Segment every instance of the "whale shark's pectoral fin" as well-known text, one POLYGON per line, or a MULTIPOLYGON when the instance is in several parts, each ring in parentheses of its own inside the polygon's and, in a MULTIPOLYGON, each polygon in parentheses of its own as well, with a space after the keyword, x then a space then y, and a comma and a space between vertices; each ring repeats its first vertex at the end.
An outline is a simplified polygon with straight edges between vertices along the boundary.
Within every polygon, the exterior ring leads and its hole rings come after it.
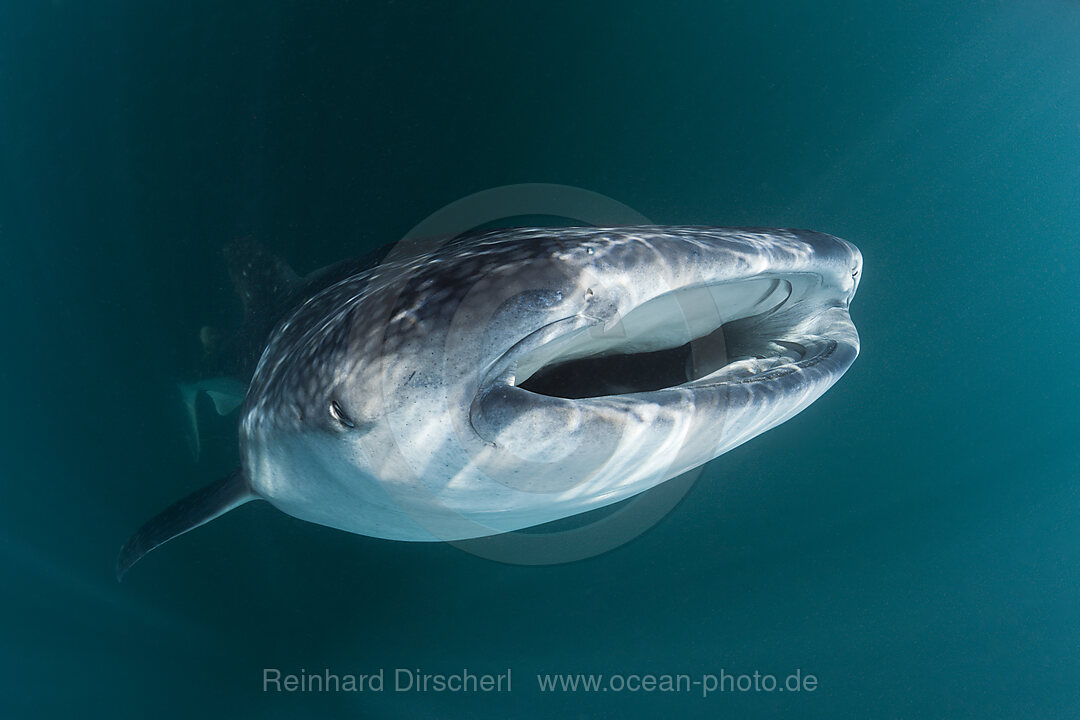
POLYGON ((121 548, 116 565, 117 581, 121 580, 126 571, 142 557, 157 547, 174 538, 204 524, 237 507, 258 497, 250 488, 241 471, 237 470, 224 478, 189 495, 169 507, 143 525, 121 548))
POLYGON ((223 417, 234 411, 242 402, 246 393, 246 385, 234 379, 225 377, 216 377, 188 383, 178 383, 178 388, 187 418, 189 443, 194 459, 198 460, 201 453, 201 442, 198 419, 197 400, 200 393, 205 393, 211 400, 217 413, 223 417))

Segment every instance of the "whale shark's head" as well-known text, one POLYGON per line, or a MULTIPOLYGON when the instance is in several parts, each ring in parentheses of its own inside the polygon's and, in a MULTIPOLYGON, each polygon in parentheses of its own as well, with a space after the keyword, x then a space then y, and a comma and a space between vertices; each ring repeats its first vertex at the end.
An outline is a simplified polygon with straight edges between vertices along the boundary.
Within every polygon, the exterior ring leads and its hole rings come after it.
POLYGON ((327 288, 301 305, 272 334, 245 401, 240 433, 244 471, 252 490, 284 511, 304 519, 372 536, 411 540, 462 539, 528 527, 614 503, 704 463, 797 414, 833 384, 854 361, 860 345, 847 310, 861 277, 861 256, 853 245, 826 234, 796 230, 641 226, 609 228, 535 228, 488 231, 397 257, 327 288))

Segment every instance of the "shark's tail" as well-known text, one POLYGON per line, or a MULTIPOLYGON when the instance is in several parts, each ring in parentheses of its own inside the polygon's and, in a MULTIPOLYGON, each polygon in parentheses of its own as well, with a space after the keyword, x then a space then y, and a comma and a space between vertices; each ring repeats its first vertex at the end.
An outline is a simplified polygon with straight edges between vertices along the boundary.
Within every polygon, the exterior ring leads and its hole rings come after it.
POLYGON ((193 493, 175 503, 143 525, 121 548, 116 565, 116 580, 120 581, 129 568, 150 551, 176 537, 202 525, 235 508, 258 497, 250 488, 242 473, 239 469, 224 478, 193 493))

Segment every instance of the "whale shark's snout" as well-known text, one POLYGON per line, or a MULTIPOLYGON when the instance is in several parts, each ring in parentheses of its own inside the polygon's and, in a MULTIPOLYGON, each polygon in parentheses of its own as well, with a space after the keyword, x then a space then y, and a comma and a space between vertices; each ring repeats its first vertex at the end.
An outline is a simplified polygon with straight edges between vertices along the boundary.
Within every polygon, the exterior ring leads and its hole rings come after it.
MULTIPOLYGON (((854 245, 826 234, 796 230, 642 226, 610 228, 522 228, 473 234, 348 277, 303 302, 272 334, 245 400, 240 428, 242 468, 228 493, 209 494, 232 507, 245 499, 263 498, 295 517, 361 534, 401 540, 459 540, 521 529, 598 508, 632 496, 710 460, 797 414, 829 388, 855 360, 860 341, 847 311, 861 277, 862 259, 854 245)), ((134 558, 181 529, 174 512, 167 533, 146 533, 134 558)), ((196 520, 215 516, 204 507, 196 520)))

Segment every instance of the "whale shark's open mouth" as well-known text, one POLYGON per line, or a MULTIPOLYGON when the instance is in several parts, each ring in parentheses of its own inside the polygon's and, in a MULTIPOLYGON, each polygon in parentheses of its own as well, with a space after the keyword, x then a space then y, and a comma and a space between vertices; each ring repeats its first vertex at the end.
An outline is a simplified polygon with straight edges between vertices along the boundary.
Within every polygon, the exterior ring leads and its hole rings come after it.
POLYGON ((654 298, 635 308, 607 330, 595 325, 554 337, 518 356, 511 384, 533 393, 562 399, 582 399, 751 380, 782 366, 813 361, 813 355, 828 352, 831 344, 822 338, 807 335, 814 316, 822 310, 822 303, 805 301, 819 284, 819 277, 810 273, 777 277, 758 277, 679 289, 654 298))

